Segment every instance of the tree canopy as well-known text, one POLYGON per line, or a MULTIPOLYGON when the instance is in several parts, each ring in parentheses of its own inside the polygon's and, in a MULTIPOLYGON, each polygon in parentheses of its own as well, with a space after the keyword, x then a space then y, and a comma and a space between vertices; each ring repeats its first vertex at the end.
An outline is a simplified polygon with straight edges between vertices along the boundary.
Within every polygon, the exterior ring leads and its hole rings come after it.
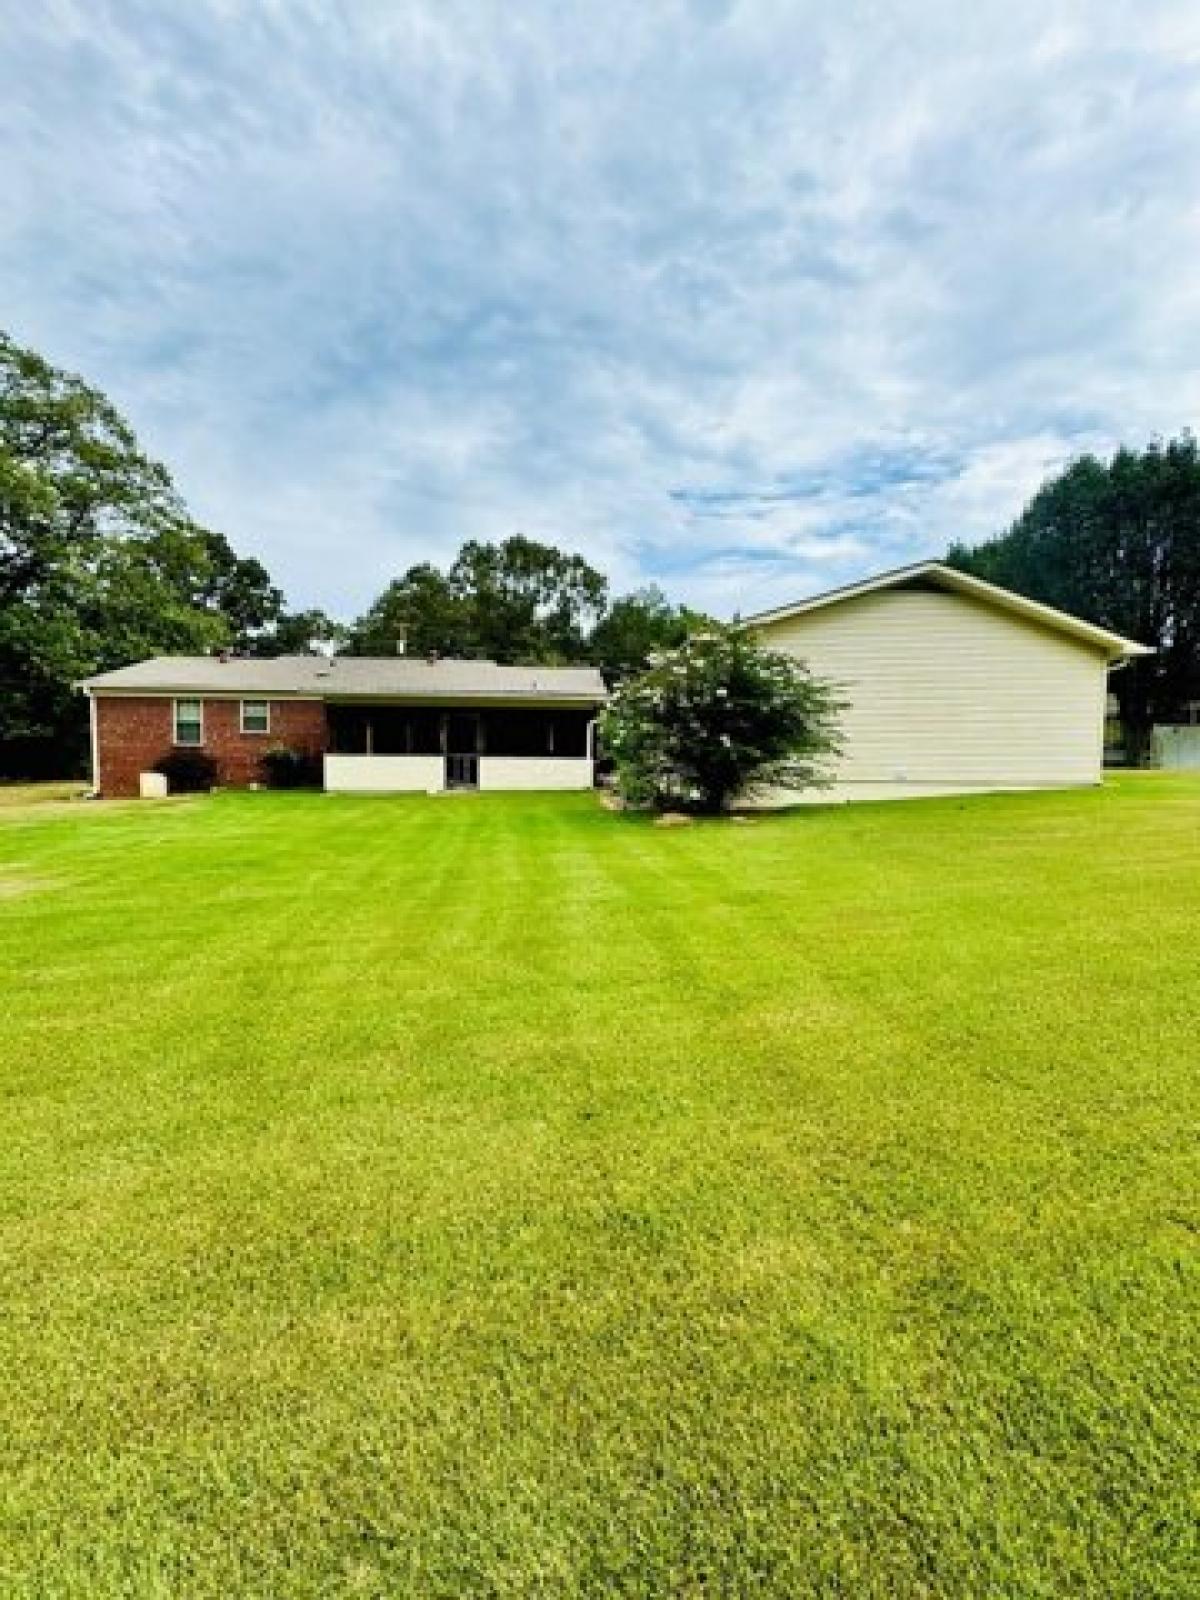
POLYGON ((412 567, 386 588, 366 614, 349 629, 348 653, 367 655, 394 653, 403 639, 411 653, 486 658, 502 662, 569 662, 585 658, 590 627, 606 608, 607 580, 582 557, 516 534, 500 543, 464 543, 447 573, 426 562, 412 567))
POLYGON ((286 637, 306 629, 309 639, 331 625, 317 612, 290 619, 263 563, 237 554, 224 536, 191 518, 165 466, 144 454, 131 427, 102 392, 0 333, 0 772, 31 774, 66 770, 79 763, 86 743, 86 711, 73 685, 84 675, 158 653, 201 653, 221 647, 275 653, 286 637))
POLYGON ((1187 433, 1166 444, 1154 443, 1141 451, 1121 448, 1108 461, 1086 454, 1044 485, 1006 533, 973 548, 953 545, 946 559, 962 569, 1088 619, 1156 648, 1157 655, 1132 661, 1110 681, 1121 707, 1127 745, 1135 759, 1145 754, 1153 721, 1171 719, 1182 701, 1200 697, 1200 460, 1195 439, 1187 433))
POLYGON ((103 394, 0 333, 0 748, 6 767, 37 767, 39 750, 52 765, 80 746, 84 717, 72 683, 86 672, 164 650, 197 651, 227 643, 234 632, 219 603, 223 584, 245 582, 244 609, 252 614, 250 574, 237 574, 236 559, 220 539, 190 520, 164 467, 145 456, 128 425, 103 394))
POLYGON ((616 683, 644 668, 652 654, 681 645, 692 629, 709 620, 686 608, 673 606, 660 588, 651 585, 615 600, 595 625, 588 644, 590 660, 601 668, 609 682, 616 683))

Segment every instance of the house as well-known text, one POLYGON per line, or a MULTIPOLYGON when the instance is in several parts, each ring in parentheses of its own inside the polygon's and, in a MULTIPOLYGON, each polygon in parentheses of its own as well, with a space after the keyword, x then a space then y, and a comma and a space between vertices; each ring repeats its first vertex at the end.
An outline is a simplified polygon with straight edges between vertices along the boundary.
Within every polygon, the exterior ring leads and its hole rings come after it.
MULTIPOLYGON (((840 691, 843 748, 832 769, 833 790, 775 793, 769 800, 895 798, 1095 784, 1101 781, 1108 675, 1148 647, 935 562, 925 562, 742 619, 741 625, 763 645, 796 656, 840 691)), ((87 679, 82 686, 90 697, 94 788, 104 796, 137 795, 141 775, 174 750, 204 750, 216 760, 218 782, 236 786, 261 781, 263 753, 279 745, 319 758, 328 791, 437 791, 448 789, 588 789, 593 783, 596 717, 607 693, 595 669, 512 666, 473 660, 299 656, 262 659, 211 656, 156 658, 87 679)))
POLYGON ((320 759, 327 791, 439 791, 445 789, 586 789, 592 786, 595 718, 607 692, 595 669, 509 666, 478 660, 297 656, 263 659, 210 656, 156 658, 90 677, 81 686, 90 698, 93 786, 103 797, 138 795, 140 775, 175 750, 202 750, 214 758, 220 785, 247 785, 263 779, 263 753, 281 745, 320 759))
MULTIPOLYGON (((842 717, 843 751, 832 768, 833 791, 815 791, 804 798, 881 799, 1097 784, 1101 782, 1108 676, 1131 658, 1153 653, 1149 647, 936 562, 923 562, 742 619, 743 625, 762 645, 801 658, 816 676, 836 682, 846 705, 842 717)), ((770 797, 777 804, 797 797, 782 792, 770 797)))

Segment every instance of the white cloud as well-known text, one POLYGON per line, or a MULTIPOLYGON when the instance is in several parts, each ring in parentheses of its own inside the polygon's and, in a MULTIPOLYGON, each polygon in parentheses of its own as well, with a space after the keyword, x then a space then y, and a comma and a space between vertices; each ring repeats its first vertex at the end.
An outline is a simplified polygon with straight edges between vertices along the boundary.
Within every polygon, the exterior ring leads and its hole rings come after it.
POLYGON ((979 5, 752 0, 570 8, 463 0, 361 4, 53 0, 10 17, 0 67, 0 253, 10 330, 107 388, 176 475, 194 510, 266 560, 296 601, 354 610, 409 561, 447 558, 462 537, 499 537, 518 529, 585 549, 624 585, 657 576, 674 592, 725 611, 749 608, 996 531, 1048 471, 1079 450, 1179 430, 1200 409, 1199 221, 1187 178, 1200 156, 1200 13, 1186 0, 984 0, 979 5))

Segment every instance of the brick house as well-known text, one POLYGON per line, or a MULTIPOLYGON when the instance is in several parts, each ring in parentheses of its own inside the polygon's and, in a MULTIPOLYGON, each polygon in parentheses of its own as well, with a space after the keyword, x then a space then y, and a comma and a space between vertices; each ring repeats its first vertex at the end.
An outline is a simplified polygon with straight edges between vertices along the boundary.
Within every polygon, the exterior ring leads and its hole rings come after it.
POLYGON ((510 789, 573 789, 593 785, 594 719, 607 694, 602 679, 594 669, 502 666, 486 661, 300 656, 265 659, 226 657, 160 657, 91 677, 80 684, 90 701, 93 788, 103 797, 137 796, 141 775, 176 750, 200 750, 214 758, 219 785, 244 786, 264 780, 263 754, 279 746, 320 760, 325 789, 351 791, 433 791, 449 788, 510 789))

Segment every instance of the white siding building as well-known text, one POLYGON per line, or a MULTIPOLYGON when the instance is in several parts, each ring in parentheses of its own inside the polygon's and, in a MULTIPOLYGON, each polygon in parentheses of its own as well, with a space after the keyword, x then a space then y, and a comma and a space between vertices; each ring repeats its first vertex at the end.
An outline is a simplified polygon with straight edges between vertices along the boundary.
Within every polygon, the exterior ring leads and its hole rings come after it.
MULTIPOLYGON (((1088 785, 1100 782, 1108 674, 1133 656, 1151 653, 1145 646, 937 563, 924 563, 745 619, 743 624, 764 646, 800 657, 816 676, 834 682, 847 706, 842 715, 843 752, 832 767, 833 789, 804 794, 803 799, 878 799, 1088 785)), ((781 804, 797 797, 781 792, 770 799, 781 804)))

